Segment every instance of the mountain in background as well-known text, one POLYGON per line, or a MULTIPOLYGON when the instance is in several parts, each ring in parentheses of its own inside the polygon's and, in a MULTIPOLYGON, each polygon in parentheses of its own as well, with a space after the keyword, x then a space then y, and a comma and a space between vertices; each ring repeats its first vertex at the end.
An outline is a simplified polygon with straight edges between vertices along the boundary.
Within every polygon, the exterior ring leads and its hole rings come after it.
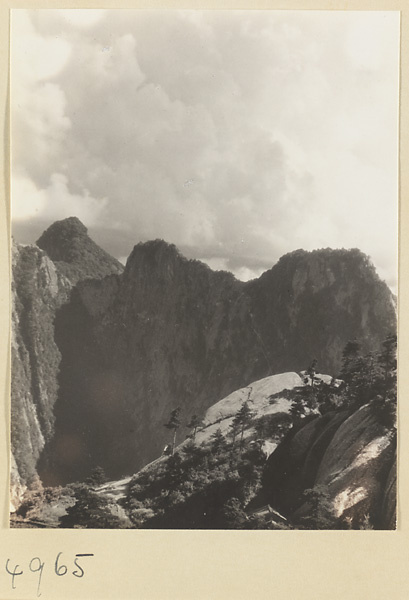
POLYGON ((315 357, 321 371, 335 376, 339 373, 343 348, 349 339, 359 339, 365 353, 378 350, 383 340, 396 329, 395 302, 389 288, 379 278, 368 258, 358 250, 298 250, 283 257, 258 279, 243 284, 227 272, 215 272, 202 263, 184 258, 175 247, 159 240, 136 245, 124 268, 91 240, 79 219, 71 218, 53 224, 33 246, 15 246, 13 264, 12 433, 14 502, 17 506, 25 486, 33 484, 38 474, 49 485, 82 479, 100 464, 112 478, 131 473, 160 455, 168 437, 164 425, 171 410, 179 405, 185 415, 202 414, 220 399, 251 382, 280 372, 304 370, 315 357))
POLYGON ((87 229, 77 217, 71 217, 62 221, 56 222, 47 229, 36 242, 37 246, 44 251, 55 264, 59 271, 63 274, 75 285, 78 281, 88 278, 102 278, 113 273, 119 274, 123 272, 123 265, 97 245, 87 234, 87 229))

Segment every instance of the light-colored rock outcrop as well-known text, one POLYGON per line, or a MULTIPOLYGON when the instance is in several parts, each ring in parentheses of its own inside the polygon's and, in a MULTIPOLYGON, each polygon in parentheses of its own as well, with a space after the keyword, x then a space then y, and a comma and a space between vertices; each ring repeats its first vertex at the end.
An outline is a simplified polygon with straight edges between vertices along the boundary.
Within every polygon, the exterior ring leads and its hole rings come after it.
MULTIPOLYGON (((346 517, 353 520, 362 519, 366 514, 373 515, 381 512, 383 502, 385 481, 393 460, 394 442, 392 437, 377 420, 370 406, 363 406, 350 417, 338 428, 323 457, 316 478, 315 485, 324 485, 332 499, 336 517, 346 517)), ((394 478, 392 473, 390 487, 394 478)))
POLYGON ((396 501, 395 435, 380 423, 376 413, 371 405, 366 405, 349 414, 345 411, 332 412, 314 418, 285 439, 270 457, 264 475, 264 492, 272 505, 282 508, 296 523, 311 512, 311 506, 303 498, 303 491, 314 489, 320 494, 327 505, 327 525, 338 527, 370 527, 390 529, 395 527, 396 501))

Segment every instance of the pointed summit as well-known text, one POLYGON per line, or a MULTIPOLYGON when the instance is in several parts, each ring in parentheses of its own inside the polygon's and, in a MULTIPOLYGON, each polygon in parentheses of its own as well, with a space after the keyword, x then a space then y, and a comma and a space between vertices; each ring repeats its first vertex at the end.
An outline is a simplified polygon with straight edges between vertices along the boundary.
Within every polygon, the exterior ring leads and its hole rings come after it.
POLYGON ((143 242, 136 244, 128 258, 126 265, 125 272, 127 276, 134 276, 137 274, 144 277, 150 274, 154 273, 158 274, 162 272, 174 271, 176 265, 189 262, 179 251, 174 244, 170 244, 161 239, 143 242))
POLYGON ((87 229, 77 217, 70 217, 52 224, 35 243, 53 260, 68 279, 74 284, 84 278, 101 278, 111 274, 118 274, 123 272, 123 266, 117 260, 102 249, 88 236, 87 229))
POLYGON ((77 217, 69 217, 69 218, 53 223, 41 236, 35 244, 45 251, 53 261, 60 261, 71 262, 72 256, 72 247, 74 242, 88 238, 87 229, 77 217))

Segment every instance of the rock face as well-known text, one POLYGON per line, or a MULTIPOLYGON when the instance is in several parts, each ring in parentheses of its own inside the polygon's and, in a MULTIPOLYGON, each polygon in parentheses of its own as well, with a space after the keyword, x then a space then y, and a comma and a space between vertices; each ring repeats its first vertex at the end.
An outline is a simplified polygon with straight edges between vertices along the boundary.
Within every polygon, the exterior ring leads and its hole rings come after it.
MULTIPOLYGON (((227 436, 234 418, 244 402, 247 402, 254 420, 267 415, 286 416, 290 412, 291 402, 288 398, 287 392, 299 386, 304 386, 303 381, 297 373, 291 372, 270 376, 254 382, 245 387, 235 391, 209 408, 205 414, 202 425, 196 435, 195 439, 197 444, 210 441, 212 436, 219 428, 223 435, 227 436)), ((277 444, 266 442, 265 454, 270 454, 277 444)), ((244 439, 255 433, 251 427, 244 432, 244 439)))
POLYGON ((348 517, 354 526, 354 520, 363 519, 366 514, 371 515, 377 521, 377 516, 381 514, 386 479, 390 471, 394 457, 395 445, 394 439, 377 420, 370 406, 364 406, 348 418, 338 429, 332 439, 325 453, 318 470, 315 484, 325 486, 334 501, 335 516, 340 517, 348 517))
MULTIPOLYGON (((213 271, 201 262, 184 259, 174 246, 158 241, 136 245, 128 260, 125 270, 87 237, 86 230, 77 219, 71 218, 50 227, 37 242, 49 255, 59 286, 75 286, 47 315, 48 333, 41 346, 53 354, 49 369, 54 391, 51 402, 56 432, 41 421, 38 403, 27 395, 27 402, 37 408, 39 427, 31 414, 29 428, 44 436, 45 444, 39 467, 41 476, 46 483, 58 483, 83 478, 98 463, 114 478, 133 472, 160 454, 168 438, 164 425, 173 407, 180 406, 186 421, 195 413, 201 416, 215 402, 251 382, 283 371, 301 371, 316 357, 321 371, 337 375, 344 345, 351 338, 361 339, 364 351, 375 350, 396 324, 393 298, 385 283, 380 281, 368 259, 358 250, 297 251, 286 256, 256 281, 241 283, 228 273, 213 271)), ((35 290, 34 299, 44 292, 43 311, 47 311, 49 291, 35 290)), ((42 382, 42 371, 30 365, 38 380, 42 382)), ((16 347, 23 358, 24 353, 18 340, 16 347)), ((32 361, 40 354, 42 350, 37 346, 32 361)), ((29 377, 24 387, 32 392, 29 377)), ((15 457, 19 469, 22 459, 15 457)))
POLYGON ((71 284, 56 268, 54 264, 42 250, 35 246, 21 247, 14 245, 12 251, 13 280, 12 285, 12 337, 11 350, 12 368, 11 391, 12 404, 11 419, 11 444, 14 462, 13 481, 15 486, 31 484, 37 476, 36 465, 45 443, 53 437, 55 417, 53 410, 57 397, 58 388, 56 375, 58 371, 61 354, 54 340, 54 318, 56 309, 68 300, 71 284))
POLYGON ((297 430, 293 430, 270 457, 264 475, 263 490, 265 499, 296 520, 311 511, 311 507, 303 501, 302 493, 308 489, 316 488, 324 491, 332 509, 332 525, 358 528, 368 520, 375 528, 394 529, 396 520, 396 444, 394 437, 377 419, 371 406, 367 404, 351 414, 346 411, 336 413, 330 412, 323 416, 314 418, 297 430))
POLYGON ((386 482, 381 513, 382 517, 381 522, 382 527, 386 529, 392 529, 396 528, 397 516, 396 504, 397 496, 397 471, 396 450, 394 459, 391 465, 389 473, 386 482))
POLYGON ((12 494, 18 499, 21 495, 19 491, 37 479, 37 463, 45 444, 53 439, 55 418, 54 409, 58 393, 58 375, 60 367, 61 353, 55 340, 54 324, 56 311, 68 301, 74 284, 85 275, 104 276, 108 273, 120 271, 122 267, 88 238, 85 227, 75 217, 55 224, 46 231, 39 241, 56 260, 52 261, 47 253, 36 245, 24 246, 12 245, 12 332, 11 355, 12 366, 11 399, 12 494), (91 261, 90 251, 95 252, 91 261))
POLYGON ((122 273, 123 267, 120 263, 92 241, 87 232, 87 228, 75 217, 71 217, 62 221, 58 221, 49 227, 36 242, 37 246, 45 251, 61 272, 74 284, 83 279, 90 278, 97 279, 113 273, 122 273))
POLYGON ((320 372, 338 375, 343 349, 347 341, 356 338, 361 341, 363 353, 369 352, 396 327, 396 318, 394 300, 389 289, 378 277, 368 257, 358 250, 333 250, 327 249, 310 252, 298 250, 282 257, 272 269, 264 273, 259 279, 247 284, 246 291, 251 300, 254 328, 261 332, 263 343, 270 361, 278 372, 305 369, 306 354, 317 359, 320 372), (292 367, 288 364, 291 359, 292 367))

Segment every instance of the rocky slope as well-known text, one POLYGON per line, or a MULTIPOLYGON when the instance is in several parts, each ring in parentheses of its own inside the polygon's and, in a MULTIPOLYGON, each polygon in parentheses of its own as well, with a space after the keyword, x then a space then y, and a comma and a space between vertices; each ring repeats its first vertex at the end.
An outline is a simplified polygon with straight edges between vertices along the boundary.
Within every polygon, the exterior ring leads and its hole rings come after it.
POLYGON ((372 402, 357 408, 339 407, 323 415, 313 409, 305 418, 297 419, 291 410, 293 399, 310 385, 296 373, 284 373, 253 382, 248 387, 237 390, 208 409, 196 434, 176 447, 174 457, 161 456, 130 478, 101 485, 96 492, 112 502, 119 502, 126 507, 135 525, 139 527, 192 528, 198 523, 205 528, 220 527, 220 517, 228 503, 241 501, 243 522, 235 521, 235 528, 252 528, 251 518, 264 516, 264 527, 274 526, 301 527, 313 528, 358 529, 363 528, 394 529, 396 525, 396 443, 394 429, 385 426, 372 402), (242 441, 237 437, 233 442, 231 424, 243 405, 247 403, 252 413, 251 420, 246 424, 242 441), (256 453, 261 451, 265 458, 260 488, 252 492, 242 480, 262 465, 256 453), (181 478, 167 479, 166 474, 176 468, 181 459, 181 478), (230 492, 222 483, 230 477, 234 480, 230 492), (168 502, 160 502, 166 492, 169 496, 168 502), (217 434, 223 438, 216 450, 217 434))
POLYGON ((58 371, 61 355, 55 342, 53 324, 55 312, 68 298, 71 287, 70 283, 56 268, 54 264, 42 250, 35 246, 24 247, 13 245, 12 254, 13 279, 12 286, 12 333, 11 352, 12 368, 11 391, 11 442, 12 452, 11 475, 13 494, 12 505, 17 504, 22 490, 27 485, 31 485, 37 476, 36 465, 45 443, 53 437, 55 417, 53 409, 57 396, 58 388, 56 375, 58 371))
MULTIPOLYGON (((235 391, 209 408, 206 412, 201 426, 196 435, 196 443, 208 442, 219 428, 223 435, 227 436, 235 416, 243 403, 247 402, 254 420, 270 415, 282 416, 288 414, 292 403, 288 398, 286 392, 304 384, 299 374, 291 372, 270 376, 254 382, 244 388, 235 391)), ((266 453, 270 454, 275 448, 277 444, 270 439, 265 448, 266 453)), ((255 434, 253 428, 247 428, 243 437, 248 437, 255 434)))
MULTIPOLYGON (((30 326, 16 324, 15 387, 13 406, 21 405, 25 397, 33 414, 26 410, 29 434, 42 441, 37 443, 36 459, 45 443, 38 468, 44 481, 50 484, 84 478, 96 464, 101 464, 112 478, 131 473, 160 454, 167 439, 167 432, 163 425, 174 407, 179 406, 186 421, 194 412, 201 416, 215 402, 251 382, 284 371, 298 371, 305 368, 313 358, 317 358, 320 370, 336 375, 339 369, 342 350, 348 339, 356 337, 362 341, 365 350, 374 350, 396 325, 393 298, 387 286, 380 281, 367 258, 357 250, 297 251, 285 256, 259 279, 248 283, 239 282, 229 273, 213 271, 202 263, 185 259, 174 246, 158 241, 136 245, 122 274, 120 265, 90 240, 83 225, 75 217, 51 226, 37 243, 49 254, 47 260, 61 287, 74 287, 57 301, 50 301, 50 281, 43 279, 43 289, 32 289, 35 317, 47 333, 32 355, 30 367, 33 377, 26 377, 23 386, 17 383, 24 361, 23 329, 26 336, 30 326), (32 378, 42 381, 43 372, 36 363, 43 352, 53 354, 47 364, 49 384, 53 390, 47 406, 52 407, 49 419, 41 420, 38 402, 33 399, 32 378)), ((44 252, 34 247, 29 251, 46 258, 44 252)), ((24 451, 16 460, 18 467, 24 462, 24 451)), ((20 321, 28 313, 25 307, 20 313, 20 321)), ((34 341, 44 334, 32 333, 34 341)))
POLYGON ((380 423, 370 405, 366 405, 352 412, 348 411, 330 412, 322 416, 314 417, 302 427, 291 430, 268 460, 264 473, 262 501, 267 502, 297 521, 311 512, 311 505, 301 496, 306 489, 315 489, 324 492, 332 512, 330 519, 333 525, 355 528, 362 526, 367 518, 371 525, 381 529, 394 529, 396 521, 396 436, 380 423))
MULTIPOLYGON (((58 375, 60 367, 61 353, 55 341, 54 323, 56 311, 69 300, 73 285, 82 277, 92 272, 101 276, 121 270, 116 261, 100 250, 95 253, 93 262, 88 263, 88 255, 80 252, 79 239, 86 240, 86 228, 76 219, 68 219, 63 222, 55 223, 41 238, 45 248, 55 257, 50 240, 62 239, 67 250, 56 256, 61 260, 53 262, 47 253, 36 245, 22 246, 12 243, 12 331, 11 354, 12 368, 11 391, 11 483, 12 491, 11 502, 12 510, 17 506, 26 487, 33 485, 38 477, 37 464, 44 446, 53 439, 55 419, 54 407, 58 394, 58 375), (71 238, 75 251, 72 255, 68 250, 71 238), (87 258, 81 267, 79 253, 87 258), (101 263, 98 268, 97 261, 100 257, 101 263)), ((87 249, 97 246, 90 241, 84 243, 87 249)))

